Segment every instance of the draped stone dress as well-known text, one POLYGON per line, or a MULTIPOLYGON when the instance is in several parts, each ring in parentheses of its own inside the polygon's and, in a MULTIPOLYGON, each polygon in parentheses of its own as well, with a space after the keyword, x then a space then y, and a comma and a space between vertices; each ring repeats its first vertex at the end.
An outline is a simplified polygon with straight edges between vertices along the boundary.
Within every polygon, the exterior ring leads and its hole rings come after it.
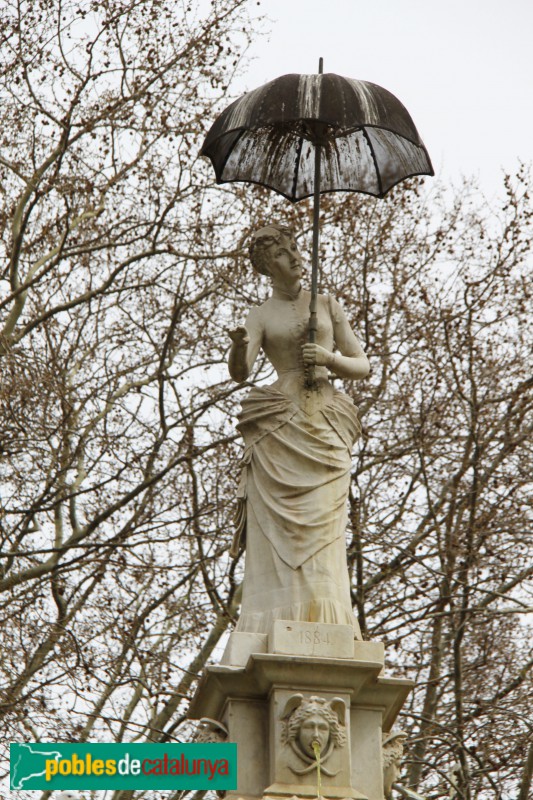
MULTIPOLYGON (((360 633, 351 605, 345 538, 352 447, 360 431, 356 408, 348 397, 331 386, 326 367, 315 367, 316 388, 306 388, 301 348, 307 339, 310 294, 302 289, 296 299, 275 289, 273 296, 259 308, 252 309, 246 323, 253 360, 261 347, 276 370, 278 378, 271 386, 253 388, 243 402, 238 427, 245 444, 242 473, 238 494, 240 501, 238 528, 247 541, 242 608, 236 631, 268 633, 274 619, 350 624, 359 639, 360 633)), ((332 351, 335 345, 343 355, 360 356, 363 352, 339 304, 331 298, 319 296, 317 343, 332 351)))

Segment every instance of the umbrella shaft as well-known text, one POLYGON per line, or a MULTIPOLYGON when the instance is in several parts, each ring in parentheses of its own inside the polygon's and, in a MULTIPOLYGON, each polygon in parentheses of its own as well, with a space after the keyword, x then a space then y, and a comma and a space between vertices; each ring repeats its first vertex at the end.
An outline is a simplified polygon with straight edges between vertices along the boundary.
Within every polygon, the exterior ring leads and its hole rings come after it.
POLYGON ((316 144, 315 151, 314 197, 313 222, 312 263, 311 294, 309 332, 309 341, 312 343, 316 342, 317 324, 318 277, 319 243, 320 198, 320 176, 321 146, 316 144))
MULTIPOLYGON (((320 175, 321 147, 318 143, 315 147, 314 201, 313 218, 312 272, 309 329, 308 337, 311 344, 316 342, 318 325, 317 314, 318 292, 318 273, 319 239, 320 203, 320 175)), ((314 368, 310 368, 308 372, 308 378, 307 382, 310 387, 314 382, 314 368)))

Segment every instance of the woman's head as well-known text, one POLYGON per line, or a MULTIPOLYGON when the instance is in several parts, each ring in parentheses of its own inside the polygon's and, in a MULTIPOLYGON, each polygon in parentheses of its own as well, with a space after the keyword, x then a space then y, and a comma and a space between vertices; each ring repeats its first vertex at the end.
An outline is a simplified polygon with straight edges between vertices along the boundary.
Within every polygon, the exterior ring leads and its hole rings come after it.
POLYGON ((268 267, 272 252, 272 245, 276 245, 285 240, 292 244, 294 241, 294 235, 290 228, 277 224, 272 224, 259 229, 252 235, 252 239, 249 250, 250 258, 254 269, 261 274, 271 276, 268 267))

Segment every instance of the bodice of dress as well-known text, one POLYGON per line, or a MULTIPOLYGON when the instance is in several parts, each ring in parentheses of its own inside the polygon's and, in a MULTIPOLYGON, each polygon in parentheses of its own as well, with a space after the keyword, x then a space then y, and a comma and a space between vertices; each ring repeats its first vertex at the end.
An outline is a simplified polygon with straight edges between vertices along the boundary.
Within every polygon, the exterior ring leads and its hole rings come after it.
MULTIPOLYGON (((310 293, 302 288, 295 297, 275 287, 271 298, 258 307, 251 309, 246 322, 246 328, 249 334, 249 369, 253 364, 258 352, 261 348, 277 372, 278 378, 270 388, 281 393, 309 414, 315 413, 330 402, 334 390, 328 378, 328 368, 318 365, 314 369, 314 382, 311 388, 306 383, 307 374, 303 362, 302 347, 308 340, 310 293)), ((332 353, 335 345, 343 356, 356 356, 364 354, 341 307, 334 299, 319 294, 317 305, 317 330, 316 343, 332 353)))
MULTIPOLYGON (((279 377, 287 372, 296 371, 303 372, 302 347, 308 340, 310 292, 302 289, 295 298, 277 291, 261 308, 262 336, 262 347, 267 357, 274 367, 279 377)), ((334 345, 334 334, 328 300, 325 296, 319 296, 317 314, 318 320, 317 343, 331 351, 334 345)), ((327 368, 318 368, 327 378, 327 368)))
MULTIPOLYGON (((267 357, 276 370, 277 380, 271 385, 272 389, 280 392, 311 414, 329 402, 333 394, 333 389, 328 379, 328 369, 322 366, 314 368, 315 381, 311 392, 306 383, 307 376, 303 361, 302 347, 308 340, 310 292, 302 289, 295 298, 274 290, 273 296, 260 307, 261 346, 267 357)), ((329 304, 327 297, 319 296, 317 313, 318 325, 316 343, 331 351, 334 346, 334 333, 329 304)))

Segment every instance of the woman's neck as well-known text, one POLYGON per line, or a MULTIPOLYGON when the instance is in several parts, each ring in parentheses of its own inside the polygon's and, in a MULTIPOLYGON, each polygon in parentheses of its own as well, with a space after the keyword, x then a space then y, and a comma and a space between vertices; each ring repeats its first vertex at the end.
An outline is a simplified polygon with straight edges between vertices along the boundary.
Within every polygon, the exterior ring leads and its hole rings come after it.
POLYGON ((287 297, 291 299, 296 299, 299 295, 302 289, 301 283, 299 280, 292 284, 289 285, 285 284, 272 283, 273 296, 283 296, 287 297))

